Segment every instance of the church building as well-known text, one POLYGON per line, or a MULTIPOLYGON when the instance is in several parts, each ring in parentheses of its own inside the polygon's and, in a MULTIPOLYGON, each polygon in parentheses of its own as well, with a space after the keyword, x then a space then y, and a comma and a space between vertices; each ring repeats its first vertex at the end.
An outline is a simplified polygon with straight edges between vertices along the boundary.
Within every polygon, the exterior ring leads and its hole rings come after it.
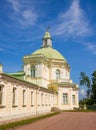
POLYGON ((73 83, 72 79, 70 77, 70 67, 67 61, 62 54, 60 54, 57 50, 52 47, 52 39, 48 30, 47 30, 44 35, 42 39, 42 44, 40 48, 29 55, 25 55, 23 58, 23 70, 16 73, 12 73, 8 74, 4 73, 3 70, 2 65, 0 65, 0 120, 5 121, 3 120, 7 120, 34 115, 47 113, 50 112, 53 107, 60 108, 58 109, 65 110, 72 110, 79 107, 78 102, 79 102, 78 95, 78 85, 73 83))

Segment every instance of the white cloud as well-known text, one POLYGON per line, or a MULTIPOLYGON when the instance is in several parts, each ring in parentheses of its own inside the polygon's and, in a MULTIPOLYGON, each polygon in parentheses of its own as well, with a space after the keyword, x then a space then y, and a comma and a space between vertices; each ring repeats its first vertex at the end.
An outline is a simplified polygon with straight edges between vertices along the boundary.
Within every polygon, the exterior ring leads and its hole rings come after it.
POLYGON ((55 35, 62 35, 62 34, 66 36, 77 37, 89 35, 90 33, 89 23, 86 17, 85 12, 81 9, 79 4, 79 0, 73 0, 73 1, 70 7, 66 12, 61 14, 59 17, 59 23, 55 26, 55 30, 54 31, 55 35))
POLYGON ((37 18, 37 14, 35 13, 34 9, 27 8, 29 7, 25 5, 20 3, 20 1, 16 0, 8 0, 8 2, 12 4, 12 9, 13 7, 14 12, 12 12, 13 15, 11 17, 11 19, 15 21, 16 22, 17 22, 24 27, 32 25, 36 22, 37 18), (15 14, 13 14, 14 13, 15 11, 15 14))
POLYGON ((32 25, 30 24, 32 24, 36 21, 37 17, 37 15, 33 12, 35 11, 30 10, 29 8, 28 10, 24 10, 22 13, 22 17, 23 19, 21 20, 24 20, 26 24, 32 25))
POLYGON ((20 8, 20 4, 18 0, 8 0, 9 3, 11 3, 14 10, 14 11, 18 12, 20 8))
POLYGON ((86 48, 94 54, 96 54, 96 44, 94 43, 89 43, 89 42, 85 44, 86 48))

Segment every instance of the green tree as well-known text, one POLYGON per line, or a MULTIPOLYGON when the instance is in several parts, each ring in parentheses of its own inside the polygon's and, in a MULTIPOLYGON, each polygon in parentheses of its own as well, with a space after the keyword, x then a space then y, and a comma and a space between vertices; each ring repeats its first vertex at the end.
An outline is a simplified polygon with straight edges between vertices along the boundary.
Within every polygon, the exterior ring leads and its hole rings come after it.
POLYGON ((96 71, 94 71, 92 75, 92 95, 91 96, 94 101, 95 104, 96 102, 96 71))
POLYGON ((89 103, 89 101, 92 105, 92 103, 96 103, 96 70, 95 69, 91 76, 93 77, 91 79, 83 72, 80 73, 80 83, 81 87, 82 85, 87 87, 87 98, 89 99, 85 100, 89 103))
POLYGON ((81 72, 80 75, 80 85, 83 86, 87 86, 87 97, 90 98, 91 92, 91 81, 89 77, 83 72, 81 72))

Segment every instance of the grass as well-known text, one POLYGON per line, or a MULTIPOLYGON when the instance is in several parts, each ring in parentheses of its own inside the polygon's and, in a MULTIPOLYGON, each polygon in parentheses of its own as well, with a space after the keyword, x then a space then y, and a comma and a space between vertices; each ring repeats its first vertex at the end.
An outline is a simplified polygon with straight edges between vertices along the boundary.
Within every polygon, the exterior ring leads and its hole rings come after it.
POLYGON ((65 110, 62 112, 96 112, 96 111, 85 109, 87 110, 83 109, 79 109, 81 110, 65 110))
POLYGON ((0 130, 7 130, 5 129, 13 128, 27 124, 29 124, 36 121, 43 119, 48 118, 55 115, 59 114, 61 112, 54 112, 56 113, 45 114, 47 115, 40 116, 33 118, 23 120, 10 123, 2 125, 0 125, 0 130))

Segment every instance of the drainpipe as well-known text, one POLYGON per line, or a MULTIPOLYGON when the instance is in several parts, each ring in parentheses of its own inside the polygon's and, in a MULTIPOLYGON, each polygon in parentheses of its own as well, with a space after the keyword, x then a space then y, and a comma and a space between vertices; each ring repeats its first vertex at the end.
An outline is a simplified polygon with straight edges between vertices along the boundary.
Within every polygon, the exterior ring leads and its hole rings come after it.
POLYGON ((36 117, 37 115, 37 111, 38 107, 37 109, 38 105, 37 102, 38 98, 37 97, 38 93, 37 92, 37 88, 36 91, 36 117))

